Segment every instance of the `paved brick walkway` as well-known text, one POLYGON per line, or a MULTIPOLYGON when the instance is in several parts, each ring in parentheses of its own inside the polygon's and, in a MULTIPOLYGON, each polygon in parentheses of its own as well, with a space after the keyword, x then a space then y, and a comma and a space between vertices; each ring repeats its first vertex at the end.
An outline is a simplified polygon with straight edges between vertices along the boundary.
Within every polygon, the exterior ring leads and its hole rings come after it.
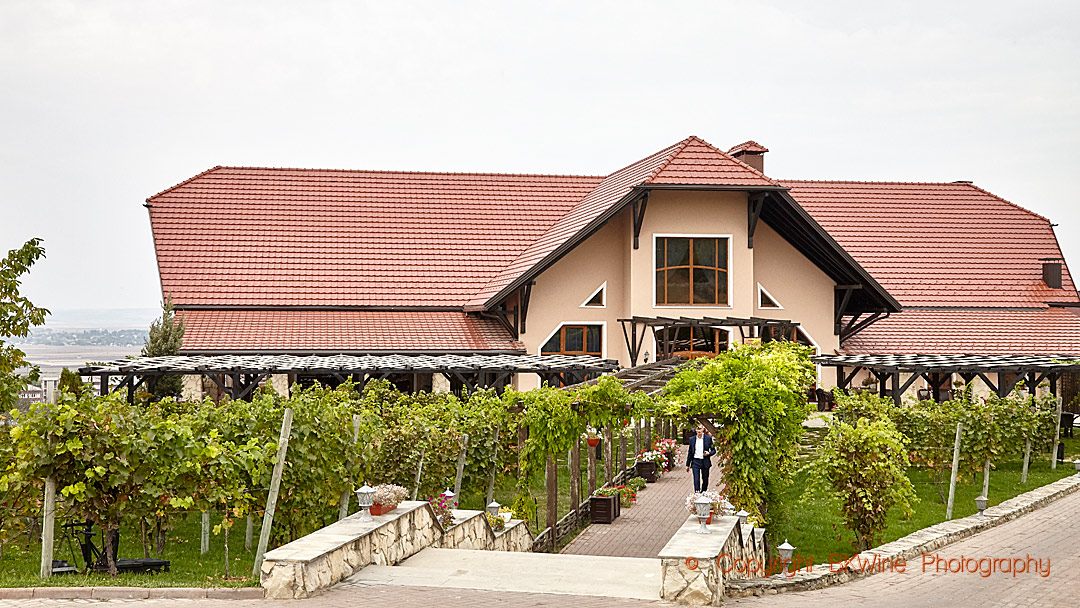
MULTIPOLYGON (((960 558, 1025 559, 1041 560, 1042 570, 1049 563, 1049 574, 1046 578, 1034 573, 1035 561, 1030 562, 1029 571, 1015 576, 1010 573, 994 573, 984 577, 979 573, 955 573, 935 572, 936 560, 923 571, 923 557, 908 562, 905 573, 883 573, 846 584, 815 591, 751 598, 729 601, 726 605, 744 607, 829 607, 855 605, 875 607, 898 606, 912 607, 931 606, 1080 606, 1080 519, 1080 493, 1075 493, 1038 510, 927 555, 947 560, 960 558)), ((960 569, 959 561, 953 561, 952 568, 960 569)))
MULTIPOLYGON (((685 497, 693 491, 692 475, 682 466, 676 466, 675 470, 665 474, 658 482, 650 484, 639 493, 636 505, 623 511, 613 524, 591 524, 561 551, 571 554, 625 557, 655 558, 688 516, 684 506, 685 497)), ((685 445, 680 451, 677 465, 685 463, 685 445)), ((716 475, 717 469, 714 465, 712 473, 716 475)))

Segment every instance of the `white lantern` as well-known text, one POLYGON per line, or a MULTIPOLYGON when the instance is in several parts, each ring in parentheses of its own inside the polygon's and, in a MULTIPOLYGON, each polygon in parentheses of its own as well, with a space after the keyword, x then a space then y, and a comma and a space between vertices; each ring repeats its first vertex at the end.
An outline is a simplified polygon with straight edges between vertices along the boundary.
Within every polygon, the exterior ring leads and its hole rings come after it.
POLYGON ((747 524, 749 513, 744 510, 740 509, 735 515, 738 517, 739 523, 743 525, 747 524))
POLYGON ((1077 471, 1080 472, 1080 458, 1077 458, 1074 462, 1074 466, 1077 471))
POLYGON ((369 509, 373 505, 375 490, 366 483, 363 486, 355 491, 361 512, 360 521, 373 521, 369 509))
POLYGON ((790 561, 792 559, 793 553, 796 548, 788 543, 787 539, 785 539, 785 542, 781 545, 777 547, 777 549, 781 557, 784 562, 790 561))
POLYGON ((445 500, 448 505, 452 508, 457 508, 456 496, 454 492, 448 487, 442 494, 442 496, 445 500))
POLYGON ((986 509, 988 500, 986 496, 982 495, 975 498, 976 506, 979 512, 979 516, 982 517, 983 515, 983 511, 986 509))
POLYGON ((495 516, 499 516, 499 512, 501 505, 495 501, 493 501, 487 505, 486 509, 488 514, 495 516))

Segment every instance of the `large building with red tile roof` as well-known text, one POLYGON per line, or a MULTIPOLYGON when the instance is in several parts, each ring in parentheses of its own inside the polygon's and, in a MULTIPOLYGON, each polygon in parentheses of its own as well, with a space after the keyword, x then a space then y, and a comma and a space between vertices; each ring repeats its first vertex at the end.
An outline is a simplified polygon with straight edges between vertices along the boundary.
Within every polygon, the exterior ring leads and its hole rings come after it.
POLYGON ((1080 300, 1049 220, 966 182, 940 183, 831 182, 773 179, 764 172, 765 147, 751 140, 725 151, 692 136, 605 176, 473 174, 215 167, 147 199, 163 293, 186 320, 184 354, 411 354, 468 353, 591 354, 634 366, 672 351, 713 351, 775 331, 761 319, 794 323, 784 331, 826 354, 1080 354, 1080 300))

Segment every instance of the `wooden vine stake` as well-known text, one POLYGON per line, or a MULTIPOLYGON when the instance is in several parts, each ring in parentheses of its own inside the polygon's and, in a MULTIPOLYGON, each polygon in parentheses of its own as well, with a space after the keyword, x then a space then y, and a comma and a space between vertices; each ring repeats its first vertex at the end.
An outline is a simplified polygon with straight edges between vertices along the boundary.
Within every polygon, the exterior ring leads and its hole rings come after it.
MULTIPOLYGON (((340 500, 339 509, 339 521, 347 517, 349 508, 352 482, 351 478, 348 478, 347 487, 343 492, 340 500)), ((361 415, 353 415, 353 426, 352 445, 355 446, 358 441, 359 431, 361 420, 361 415)))
POLYGON ((55 478, 48 476, 45 480, 44 510, 43 514, 42 535, 41 541, 42 545, 40 571, 40 578, 49 578, 52 573, 52 564, 54 552, 55 510, 56 486, 55 478))
POLYGON ((1057 461, 1057 452, 1060 439, 1060 430, 1062 407, 1063 401, 1061 396, 1058 396, 1056 401, 1055 436, 1053 445, 1051 451, 1051 470, 1056 469, 1057 461))
POLYGON ((418 493, 426 450, 426 446, 422 446, 417 472, 414 481, 414 487, 411 498, 413 501, 417 500, 418 493))
POLYGON ((607 485, 612 485, 615 474, 615 459, 616 455, 615 450, 613 431, 610 425, 605 428, 604 435, 604 440, 606 449, 605 460, 605 481, 607 485))
POLYGON ((205 554, 209 552, 210 520, 210 515, 208 511, 202 511, 201 516, 200 554, 205 554))
POLYGON ((277 457, 269 491, 252 572, 253 577, 260 578, 263 558, 267 548, 282 477, 286 458, 293 417, 293 408, 285 408, 284 416, 279 437, 277 457))
POLYGON ((951 469, 949 492, 945 519, 949 521, 952 517, 958 469, 961 443, 963 426, 962 423, 957 423, 952 462, 951 469))
POLYGON ((546 503, 546 526, 549 530, 549 534, 551 549, 554 550, 556 539, 556 531, 558 519, 558 484, 557 465, 552 455, 548 455, 546 461, 546 488, 547 492, 546 503))
POLYGON ((591 497, 597 488, 597 472, 596 447, 586 445, 587 459, 587 482, 588 496, 591 497))
POLYGON ((494 436, 493 461, 486 494, 485 507, 494 500, 494 490, 498 468, 498 453, 500 432, 500 428, 497 426, 495 427, 494 436))
POLYGON ((246 514, 245 529, 245 550, 249 551, 252 549, 253 541, 253 524, 254 520, 251 513, 246 514))
POLYGON ((568 462, 570 479, 570 510, 576 510, 582 501, 580 489, 581 489, 581 470, 580 461, 581 445, 580 438, 574 440, 574 442, 569 454, 569 458, 568 462))
POLYGON ((457 508, 460 503, 460 492, 467 455, 467 449, 469 441, 469 433, 463 434, 461 442, 461 449, 458 456, 455 479, 453 490, 454 494, 454 508, 457 508))
POLYGON ((1031 445, 1031 440, 1030 437, 1026 439, 1023 462, 1021 482, 1022 484, 1026 483, 1029 468, 1031 445))

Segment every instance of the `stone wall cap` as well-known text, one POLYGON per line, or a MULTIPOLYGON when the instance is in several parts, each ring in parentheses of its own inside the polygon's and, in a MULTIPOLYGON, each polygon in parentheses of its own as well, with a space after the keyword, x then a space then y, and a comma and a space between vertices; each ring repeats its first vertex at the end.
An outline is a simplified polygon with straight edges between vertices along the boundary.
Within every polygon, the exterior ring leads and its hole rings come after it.
POLYGON ((686 521, 672 537, 657 556, 662 559, 668 558, 679 559, 690 557, 697 559, 711 559, 719 556, 730 535, 734 532, 738 523, 738 517, 718 517, 714 516, 712 525, 707 526, 712 533, 707 535, 695 533, 700 525, 697 516, 689 516, 686 521))
POLYGON ((427 501, 403 501, 393 512, 383 515, 373 516, 371 522, 363 522, 359 520, 360 516, 359 512, 331 524, 304 537, 267 552, 264 557, 264 561, 286 562, 307 562, 318 558, 364 536, 369 535, 379 529, 421 508, 429 507, 427 501))

